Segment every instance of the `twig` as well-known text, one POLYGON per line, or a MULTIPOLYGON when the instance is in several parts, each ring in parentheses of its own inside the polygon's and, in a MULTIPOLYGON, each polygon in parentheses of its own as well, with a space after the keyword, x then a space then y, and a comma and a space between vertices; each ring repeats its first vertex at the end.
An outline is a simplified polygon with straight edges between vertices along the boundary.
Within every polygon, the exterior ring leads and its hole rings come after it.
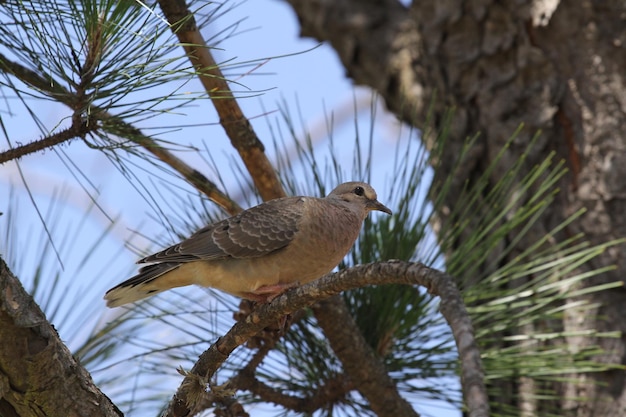
POLYGON ((327 380, 325 384, 317 389, 313 395, 308 397, 301 397, 285 394, 281 391, 270 387, 257 379, 252 372, 241 372, 231 381, 229 381, 229 385, 240 390, 247 390, 263 401, 279 405, 296 413, 311 414, 315 411, 342 400, 354 387, 352 381, 344 374, 340 374, 327 380))
POLYGON ((99 128, 96 123, 81 122, 78 125, 74 124, 68 128, 39 140, 20 146, 15 147, 1 153, 0 154, 0 164, 13 160, 18 159, 25 155, 43 150, 47 148, 51 148, 59 144, 74 138, 81 137, 99 128))
POLYGON ((197 402, 206 394, 207 383, 235 349, 261 330, 281 317, 311 305, 315 302, 329 297, 346 290, 370 285, 399 284, 424 286, 431 294, 438 295, 441 299, 440 306, 442 314, 450 326, 457 345, 461 362, 461 382, 470 417, 487 417, 489 413, 488 400, 483 379, 482 365, 471 322, 460 293, 449 275, 427 267, 419 263, 410 263, 399 261, 389 261, 358 266, 325 276, 316 281, 291 290, 278 297, 269 304, 260 305, 243 321, 236 323, 227 334, 202 353, 193 368, 185 378, 172 399, 165 415, 172 417, 185 416, 195 414, 197 402))

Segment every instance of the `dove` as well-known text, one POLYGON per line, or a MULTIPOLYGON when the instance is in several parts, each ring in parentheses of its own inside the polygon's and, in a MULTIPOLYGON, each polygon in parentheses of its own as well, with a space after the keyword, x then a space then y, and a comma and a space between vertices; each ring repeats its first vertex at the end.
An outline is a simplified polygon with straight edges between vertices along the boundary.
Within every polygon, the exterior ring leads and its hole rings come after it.
POLYGON ((110 308, 134 302, 169 289, 195 284, 201 286, 215 288, 238 297, 259 302, 268 302, 291 287, 308 283, 325 275, 335 268, 348 252, 358 237, 364 220, 371 211, 379 211, 392 215, 391 210, 377 200, 377 194, 371 186, 362 182, 347 182, 338 186, 324 198, 301 196, 274 199, 250 208, 232 217, 211 224, 199 230, 183 241, 159 252, 139 260, 138 264, 148 264, 140 269, 138 274, 107 291, 104 298, 110 308))

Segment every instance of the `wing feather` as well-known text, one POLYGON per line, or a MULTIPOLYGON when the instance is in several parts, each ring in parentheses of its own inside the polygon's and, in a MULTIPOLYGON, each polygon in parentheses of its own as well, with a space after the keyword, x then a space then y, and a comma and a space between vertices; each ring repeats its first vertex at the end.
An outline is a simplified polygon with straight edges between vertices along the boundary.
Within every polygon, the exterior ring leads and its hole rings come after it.
POLYGON ((269 201, 244 211, 237 215, 202 228, 185 240, 162 251, 142 259, 137 263, 166 262, 190 262, 200 260, 212 260, 232 258, 236 259, 260 257, 285 247, 292 241, 298 230, 298 225, 303 213, 304 205, 304 199, 299 197, 289 197, 269 201))

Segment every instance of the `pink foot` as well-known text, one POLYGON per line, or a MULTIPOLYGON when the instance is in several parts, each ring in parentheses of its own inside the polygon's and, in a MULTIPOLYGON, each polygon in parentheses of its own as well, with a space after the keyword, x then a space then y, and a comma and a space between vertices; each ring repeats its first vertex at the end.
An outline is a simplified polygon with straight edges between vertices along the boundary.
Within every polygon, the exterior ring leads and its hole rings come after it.
POLYGON ((268 303, 289 289, 293 288, 299 285, 298 281, 293 283, 262 286, 258 288, 253 292, 249 292, 244 294, 244 298, 261 303, 268 303))

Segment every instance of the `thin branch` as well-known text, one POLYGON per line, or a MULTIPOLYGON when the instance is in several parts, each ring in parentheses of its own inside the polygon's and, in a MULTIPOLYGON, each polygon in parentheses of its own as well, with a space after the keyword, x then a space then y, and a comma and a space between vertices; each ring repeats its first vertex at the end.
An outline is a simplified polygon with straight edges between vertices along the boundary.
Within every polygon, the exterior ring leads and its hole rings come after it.
POLYGON ((98 129, 100 127, 95 123, 80 122, 78 125, 74 124, 68 128, 39 140, 31 142, 25 145, 15 147, 1 153, 0 154, 0 165, 12 160, 18 159, 28 154, 38 152, 48 148, 51 148, 59 144, 77 137, 82 137, 89 133, 98 129))
MULTIPOLYGON (((216 184, 211 181, 201 173, 178 158, 171 152, 161 146, 153 139, 145 135, 138 129, 117 116, 111 114, 95 105, 90 105, 90 119, 93 124, 99 124, 98 122, 107 122, 101 124, 102 130, 110 134, 125 138, 140 145, 170 167, 177 172, 197 189, 230 214, 236 214, 242 210, 238 204, 220 191, 216 184)), ((48 76, 41 75, 17 63, 7 59, 4 55, 0 54, 0 70, 12 75, 25 83, 74 110, 75 106, 74 99, 75 95, 62 87, 60 83, 48 76)))
POLYGON ((251 417, 245 410, 242 404, 233 397, 232 396, 216 395, 207 395, 202 409, 219 409, 219 412, 215 411, 212 415, 223 417, 251 417), (216 403, 219 403, 219 407, 216 407, 216 403))
POLYGON ((191 63, 200 75, 200 80, 209 96, 213 98, 212 102, 220 118, 220 122, 232 144, 242 159, 263 199, 268 200, 286 196, 273 166, 269 161, 264 151, 264 147, 240 107, 220 69, 198 28, 192 13, 188 8, 185 0, 160 0, 159 4, 164 14, 183 47, 191 63))
POLYGON ((42 75, 31 70, 22 65, 7 58, 7 57, 0 53, 0 71, 14 76, 26 84, 50 97, 55 99, 65 104, 69 107, 73 109, 73 106, 69 99, 70 93, 49 75, 42 75))
MULTIPOLYGON (((353 385, 346 375, 341 374, 327 380, 325 384, 317 389, 314 395, 307 397, 301 397, 285 394, 281 391, 268 386, 256 378, 255 374, 256 370, 274 346, 272 343, 267 343, 260 347, 250 360, 247 365, 240 370, 237 375, 232 378, 223 385, 228 391, 247 390, 257 397, 262 401, 279 405, 296 412, 309 414, 323 407, 341 400, 353 389, 353 385)), ((211 404, 205 404, 202 408, 208 408, 211 404)), ((301 312, 304 310, 299 310, 296 314, 301 312)))
POLYGON ((399 284, 424 286, 431 294, 437 295, 441 298, 440 307, 442 314, 450 326, 457 345, 461 363, 461 382, 470 417, 485 417, 489 415, 489 409, 480 356, 470 319, 460 293, 454 283, 453 278, 446 274, 420 264, 397 261, 389 261, 358 266, 324 276, 318 280, 286 292, 268 304, 261 305, 256 309, 243 321, 236 323, 227 334, 202 353, 193 368, 186 376, 172 399, 165 415, 171 417, 194 415, 197 410, 196 406, 206 394, 207 381, 211 380, 218 369, 228 358, 233 351, 264 328, 285 315, 289 314, 346 290, 370 285, 399 284))
POLYGON ((107 121, 106 126, 111 125, 115 125, 115 134, 120 135, 116 132, 124 132, 123 136, 140 145, 170 167, 177 172, 198 190, 203 193, 212 201, 220 206, 227 212, 232 215, 239 213, 243 210, 237 203, 220 190, 215 183, 211 181, 203 174, 190 166, 167 149, 161 146, 153 139, 145 135, 138 129, 127 123, 117 116, 111 115, 105 112, 97 115, 102 121, 107 121))
POLYGON ((44 314, 8 268, 5 262, 0 257, 0 338, 3 342, 0 346, 0 414, 4 415, 4 411, 9 411, 6 415, 35 416, 44 415, 79 415, 119 417, 124 415, 95 384, 87 371, 75 359, 60 339, 56 331, 48 322, 44 314))
POLYGON ((418 416, 409 403, 401 397, 394 382, 386 371, 384 364, 368 344, 348 310, 343 300, 338 296, 334 296, 320 301, 313 306, 314 313, 334 352, 344 365, 345 370, 354 383, 355 387, 368 401, 372 410, 378 417, 413 416, 418 416))
POLYGON ((285 394, 281 391, 271 387, 258 380, 253 373, 247 372, 241 372, 227 384, 235 389, 245 390, 249 391, 261 400, 270 403, 276 404, 298 413, 311 414, 315 411, 331 405, 344 399, 347 393, 354 389, 353 381, 344 374, 340 374, 327 380, 323 386, 317 388, 316 392, 312 396, 306 397, 301 397, 285 394))

